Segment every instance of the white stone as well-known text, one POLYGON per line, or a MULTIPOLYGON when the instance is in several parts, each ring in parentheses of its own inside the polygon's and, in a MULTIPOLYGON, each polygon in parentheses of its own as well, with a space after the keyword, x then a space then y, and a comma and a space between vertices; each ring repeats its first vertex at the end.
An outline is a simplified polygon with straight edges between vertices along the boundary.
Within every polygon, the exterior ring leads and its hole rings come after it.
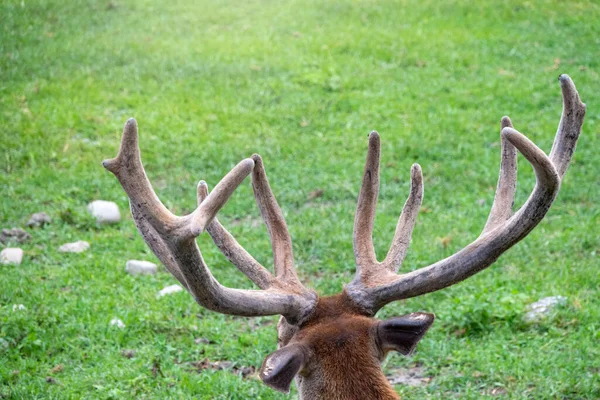
POLYGON ((27 223, 27 226, 32 227, 39 227, 51 223, 51 218, 45 213, 43 212, 33 213, 32 215, 27 223))
POLYGON ((110 321, 110 325, 113 326, 118 327, 116 328, 122 329, 126 327, 126 326, 123 321, 117 318, 115 318, 110 321))
POLYGON ((22 304, 13 304, 12 311, 13 309, 13 312, 19 311, 23 311, 28 309, 22 304))
POLYGON ((0 253, 0 263, 5 264, 14 264, 18 265, 22 262, 23 254, 23 250, 19 248, 4 248, 0 253))
POLYGON ((76 241, 78 242, 67 243, 60 246, 58 250, 59 252, 63 252, 80 253, 86 251, 90 246, 89 242, 83 241, 76 241))
POLYGON ((536 322, 542 319, 546 316, 557 306, 566 304, 567 298, 563 296, 553 296, 549 297, 543 298, 538 301, 527 306, 527 310, 529 310, 524 317, 525 322, 536 322))
POLYGON ((171 285, 164 288, 158 293, 158 297, 162 297, 166 295, 178 292, 183 291, 183 288, 180 286, 176 284, 175 285, 171 285))
POLYGON ((0 350, 4 350, 9 348, 9 342, 2 338, 0 338, 0 350))
POLYGON ((101 200, 97 200, 88 204, 88 210, 96 219, 97 223, 103 224, 118 223, 121 218, 120 214, 119 209, 116 203, 108 201, 101 200))
POLYGON ((126 262, 126 272, 132 275, 154 275, 157 271, 157 265, 151 262, 139 260, 130 260, 126 262))

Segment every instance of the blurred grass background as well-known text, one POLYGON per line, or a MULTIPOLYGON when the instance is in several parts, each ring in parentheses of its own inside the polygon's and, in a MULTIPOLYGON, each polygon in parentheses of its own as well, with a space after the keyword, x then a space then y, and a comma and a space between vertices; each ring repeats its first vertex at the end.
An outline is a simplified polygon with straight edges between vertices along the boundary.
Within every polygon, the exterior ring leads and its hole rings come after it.
MULTIPOLYGON (((382 185, 374 236, 379 257, 385 254, 408 191, 410 164, 420 162, 425 174, 425 199, 404 269, 414 269, 450 255, 476 238, 483 226, 493 199, 499 164, 499 120, 509 114, 517 128, 548 152, 562 111, 558 75, 565 72, 573 78, 588 109, 578 149, 552 210, 535 231, 486 271, 450 289, 390 305, 379 314, 383 317, 423 310, 436 313, 438 319, 413 358, 389 357, 384 368, 422 366, 432 381, 420 387, 396 386, 404 398, 600 399, 599 200, 600 4, 595 1, 285 1, 3 1, 0 7, 0 227, 23 226, 32 212, 45 211, 54 219, 52 225, 33 232, 21 266, 0 266, 0 336, 8 345, 0 349, 0 398, 114 399, 119 398, 286 399, 252 378, 244 379, 228 371, 196 371, 192 363, 203 359, 232 361, 238 366, 256 366, 276 347, 275 318, 230 318, 200 309, 185 292, 157 300, 156 292, 175 280, 163 270, 153 277, 132 277, 123 272, 126 259, 156 260, 137 232, 127 210, 127 198, 115 178, 100 167, 100 161, 116 154, 123 124, 129 116, 138 118, 143 161, 159 197, 177 214, 194 209, 196 181, 204 178, 213 186, 238 161, 256 152, 262 154, 272 186, 290 226, 300 278, 323 294, 336 294, 353 275, 352 223, 370 129, 382 135, 382 185), (521 318, 527 304, 549 295, 566 295, 568 304, 537 325, 525 325, 521 318), (119 225, 98 227, 84 209, 94 199, 116 200, 125 218, 119 225), (82 254, 57 253, 60 243, 89 240, 92 249, 82 254), (121 318, 127 326, 122 331, 108 326, 111 318, 121 318), (24 304, 28 310, 13 313, 13 304, 24 304), (136 352, 132 359, 121 356, 125 348, 136 352), (195 343, 201 337, 217 343, 195 343)), ((224 208, 219 217, 246 248, 265 265, 270 265, 270 244, 247 182, 224 208)), ((224 285, 248 288, 252 285, 223 258, 205 236, 198 243, 214 273, 224 285)), ((530 166, 520 158, 517 204, 522 204, 535 184, 530 166)))

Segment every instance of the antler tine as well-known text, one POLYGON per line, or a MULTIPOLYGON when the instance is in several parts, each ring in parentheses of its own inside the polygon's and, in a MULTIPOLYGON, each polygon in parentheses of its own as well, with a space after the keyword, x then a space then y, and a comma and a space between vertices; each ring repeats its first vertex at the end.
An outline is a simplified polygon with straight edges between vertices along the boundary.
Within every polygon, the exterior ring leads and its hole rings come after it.
POLYGON ((395 300, 413 297, 441 289, 461 281, 488 267, 504 252, 522 239, 543 219, 556 196, 560 187, 561 178, 566 170, 575 148, 585 113, 585 104, 581 103, 573 82, 568 76, 562 74, 559 78, 563 94, 563 111, 558 131, 549 157, 532 142, 513 128, 507 118, 503 119, 502 139, 503 143, 501 170, 498 186, 499 192, 496 196, 484 233, 476 240, 452 256, 431 265, 406 274, 392 277, 384 277, 385 282, 367 286, 362 282, 355 280, 346 286, 346 291, 365 311, 374 314, 384 305, 395 300), (514 215, 510 216, 516 176, 516 166, 510 145, 515 147, 527 160, 533 166, 536 177, 536 184, 528 200, 514 215))
POLYGON ((219 183, 208 197, 193 213, 183 217, 175 216, 164 206, 154 191, 148 179, 141 161, 138 140, 138 132, 136 120, 131 117, 125 125, 119 152, 116 158, 103 161, 102 165, 117 177, 128 196, 132 205, 140 212, 142 217, 160 234, 171 232, 173 237, 177 237, 182 239, 198 236, 226 202, 237 187, 251 172, 254 166, 254 162, 251 158, 243 160, 230 171, 219 183))
MULTIPOLYGON (((501 163, 495 198, 489 214, 488 219, 481 235, 485 234, 503 223, 511 217, 517 182, 517 152, 515 147, 501 134, 501 163)), ((505 128, 514 128, 509 117, 506 116, 501 119, 501 132, 505 128)))
POLYGON ((270 187, 261 157, 257 154, 253 154, 252 158, 255 164, 252 176, 252 185, 255 199, 267 228, 271 240, 274 262, 274 266, 276 277, 281 281, 299 287, 303 287, 298 278, 295 271, 292 242, 283 214, 270 187))
POLYGON ((175 227, 178 222, 178 218, 169 211, 158 198, 151 185, 148 179, 141 161, 138 140, 138 132, 136 120, 131 118, 125 124, 119 151, 117 157, 103 161, 102 165, 116 176, 129 197, 131 205, 140 211, 147 222, 157 231, 162 232, 175 227))
POLYGON ((384 261, 380 263, 376 258, 372 237, 379 186, 380 146, 380 138, 378 133, 374 131, 369 136, 369 143, 362 184, 357 206, 354 227, 354 250, 357 267, 355 279, 361 280, 368 285, 372 282, 378 282, 388 274, 384 271, 395 272, 403 262, 411 239, 412 233, 423 197, 423 181, 421 167, 415 163, 411 168, 411 190, 398 221, 395 234, 392 243, 384 261))
POLYGON ((560 177, 562 179, 568 167, 573 154, 581 131, 586 109, 586 105, 581 102, 578 92, 571 78, 567 74, 563 74, 558 77, 561 85, 563 101, 563 111, 556 135, 550 154, 550 158, 555 166, 560 177))
POLYGON ((103 161, 103 165, 116 175, 129 197, 134 220, 145 241, 167 268, 186 288, 200 305, 208 309, 223 313, 244 316, 281 315, 291 322, 299 321, 308 315, 314 307, 316 300, 314 293, 310 292, 295 293, 275 288, 257 291, 233 289, 222 286, 213 276, 204 261, 194 239, 213 218, 239 184, 252 170, 255 162, 251 159, 244 160, 228 173, 192 214, 182 217, 176 216, 169 212, 160 201, 153 190, 142 165, 139 152, 136 121, 131 118, 125 126, 119 154, 115 159, 103 161))
POLYGON ((396 272, 405 259, 407 250, 410 244, 412 234, 423 199, 423 182, 422 171, 420 165, 415 163, 411 168, 411 189, 398 221, 394 237, 391 246, 385 259, 382 263, 386 269, 392 272, 396 272))
POLYGON ((254 161, 251 159, 245 159, 239 163, 217 184, 213 190, 189 217, 189 232, 194 238, 201 233, 227 201, 233 192, 252 171, 254 167, 254 161))
MULTIPOLYGON (((276 278, 246 251, 224 227, 220 223, 216 216, 206 228, 206 229, 215 244, 231 263, 233 264, 261 289, 268 289, 277 283, 276 278)), ((208 195, 208 187, 205 181, 201 181, 198 185, 198 203, 200 204, 208 195)))
POLYGON ((357 267, 356 276, 366 276, 368 271, 378 264, 376 258, 372 237, 376 207, 379 189, 380 138, 378 132, 374 131, 369 134, 369 142, 367 158, 365 164, 363 178, 358 200, 354 223, 353 238, 353 244, 356 263, 357 267))

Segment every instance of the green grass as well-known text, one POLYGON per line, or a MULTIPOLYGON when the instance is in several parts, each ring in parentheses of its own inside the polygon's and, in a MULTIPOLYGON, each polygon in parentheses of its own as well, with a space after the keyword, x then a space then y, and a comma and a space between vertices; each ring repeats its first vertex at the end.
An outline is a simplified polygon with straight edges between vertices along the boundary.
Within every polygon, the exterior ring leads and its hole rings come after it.
MULTIPOLYGON (((138 119, 145 167, 160 197, 176 214, 192 210, 195 203, 195 185, 201 178, 214 185, 238 160, 260 152, 291 231, 300 277, 322 294, 336 294, 354 273, 351 239, 354 212, 370 129, 382 134, 382 187, 374 236, 380 257, 387 249, 408 190, 410 164, 420 162, 425 174, 425 200, 404 270, 415 269, 451 254, 475 239, 484 225, 493 198, 499 163, 499 120, 509 114, 518 128, 548 152, 560 117, 561 101, 557 75, 569 73, 589 107, 578 149, 553 208, 536 230, 487 270, 452 288, 385 307, 382 317, 422 310, 436 313, 438 319, 413 358, 389 357, 385 368, 422 364, 433 381, 425 387, 396 387, 405 398, 478 399, 495 396, 517 399, 600 399, 600 277, 599 270, 600 122, 600 7, 596 1, 472 2, 405 1, 285 2, 251 1, 2 1, 0 9, 0 227, 23 226, 31 213, 44 210, 54 219, 52 225, 31 232, 33 239, 22 246, 26 255, 21 266, 0 266, 0 336, 9 346, 0 350, 0 398, 115 399, 119 398, 286 399, 254 379, 244 379, 227 371, 195 371, 190 363, 204 359, 233 361, 237 366, 257 366, 276 346, 275 317, 255 319, 227 317, 200 309, 186 292, 157 300, 156 292, 175 280, 163 270, 153 277, 131 277, 123 271, 128 258, 156 260, 138 234, 127 210, 127 198, 115 178, 100 166, 100 161, 116 154, 123 124, 131 115, 138 119), (526 304, 548 295, 567 295, 569 303, 537 326, 520 322, 526 304), (120 225, 98 227, 84 209, 94 199, 116 200, 125 216, 120 225), (73 240, 89 240, 92 249, 80 255, 57 253, 58 245, 73 240), (121 318, 127 326, 123 331, 109 326, 111 318, 121 318), (137 352, 131 360, 120 354, 125 348, 137 352), (13 304, 24 304, 28 310, 13 312, 13 304), (195 344, 201 336, 217 344, 195 344), (309 200, 314 190, 323 190, 323 196, 309 200)), ((266 230, 254 223, 259 216, 248 182, 239 189, 221 213, 221 220, 261 262, 270 265, 270 247, 266 230)), ((198 242, 215 275, 225 286, 252 287, 225 259, 205 236, 198 242)), ((535 182, 531 169, 521 157, 517 204, 523 203, 535 182)))

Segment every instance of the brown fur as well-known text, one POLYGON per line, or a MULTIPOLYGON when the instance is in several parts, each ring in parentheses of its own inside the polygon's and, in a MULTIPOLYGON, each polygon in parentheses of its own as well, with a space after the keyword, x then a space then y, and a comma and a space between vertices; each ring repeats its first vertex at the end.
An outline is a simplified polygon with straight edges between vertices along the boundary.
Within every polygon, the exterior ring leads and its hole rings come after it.
POLYGON ((331 400, 375 399, 386 400, 400 399, 385 377, 380 367, 381 360, 384 356, 377 346, 376 329, 377 320, 363 315, 355 307, 346 294, 344 293, 334 296, 320 298, 314 312, 306 322, 295 329, 284 322, 280 323, 279 330, 281 342, 279 346, 294 343, 301 344, 308 349, 310 361, 296 377, 301 399, 306 400, 326 399, 331 400), (286 341, 282 336, 289 338, 286 341))

